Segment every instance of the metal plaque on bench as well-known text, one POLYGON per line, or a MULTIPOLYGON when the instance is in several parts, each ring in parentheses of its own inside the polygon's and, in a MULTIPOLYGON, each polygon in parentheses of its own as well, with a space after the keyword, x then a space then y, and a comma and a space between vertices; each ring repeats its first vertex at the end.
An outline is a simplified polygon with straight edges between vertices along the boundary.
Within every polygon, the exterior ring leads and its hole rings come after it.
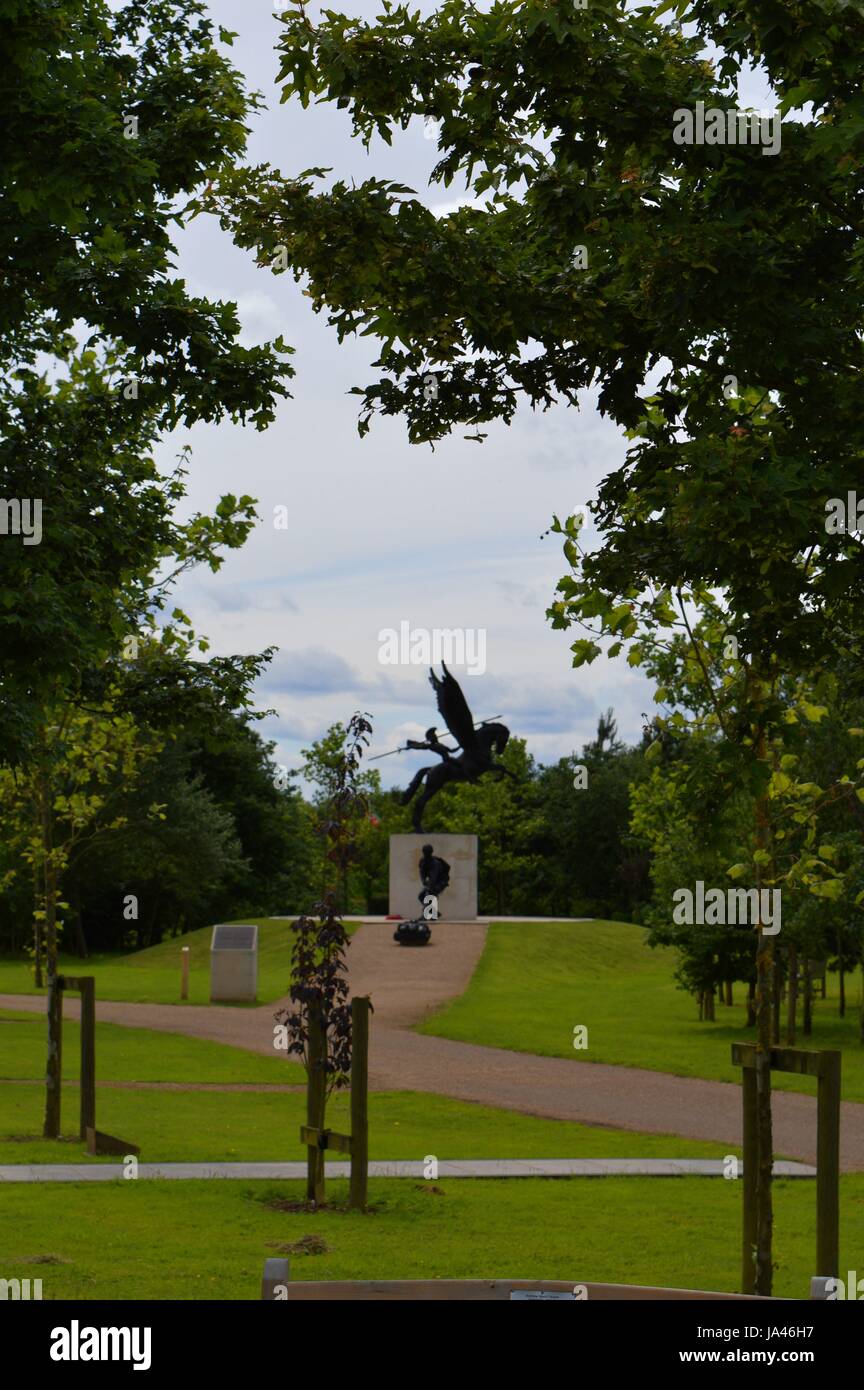
POLYGON ((569 1292, 547 1291, 517 1290, 511 1290, 509 1297, 510 1301, 558 1300, 577 1301, 575 1295, 569 1292))

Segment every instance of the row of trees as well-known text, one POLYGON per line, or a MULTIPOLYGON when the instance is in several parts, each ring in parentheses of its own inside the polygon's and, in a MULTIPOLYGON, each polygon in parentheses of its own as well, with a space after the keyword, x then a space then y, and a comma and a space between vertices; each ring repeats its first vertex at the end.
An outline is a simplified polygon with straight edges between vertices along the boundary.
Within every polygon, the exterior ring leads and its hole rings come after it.
MULTIPOLYGON (((32 950, 40 983, 45 952, 45 871, 54 864, 56 923, 69 952, 140 948, 222 918, 300 912, 334 886, 342 911, 384 913, 388 910, 388 836, 411 831, 410 814, 397 789, 382 790, 379 771, 368 769, 357 775, 370 809, 351 824, 356 850, 337 885, 320 828, 326 820, 344 756, 346 730, 337 723, 305 751, 302 770, 311 791, 306 800, 245 715, 219 706, 206 682, 206 663, 195 664, 200 686, 195 710, 172 703, 158 715, 152 704, 152 682, 121 666, 110 706, 70 709, 48 731, 40 760, 0 771, 0 882, 0 951, 32 950)), ((600 720, 598 735, 582 751, 547 767, 536 763, 520 739, 511 739, 503 759, 516 780, 451 786, 429 807, 428 832, 477 833, 480 839, 480 906, 483 913, 639 918, 648 896, 648 854, 628 831, 630 784, 645 775, 643 751, 622 745, 611 712, 600 720)))
MULTIPOLYGON (((431 804, 425 820, 429 831, 480 835, 479 896, 483 914, 610 917, 645 924, 648 945, 674 947, 678 957, 676 981, 693 996, 705 1021, 715 1017, 715 1001, 731 1002, 732 985, 741 982, 747 992, 751 1024, 755 1016, 756 965, 750 928, 674 921, 675 892, 697 883, 725 889, 746 882, 750 795, 737 777, 734 752, 709 714, 701 668, 696 659, 673 688, 660 687, 661 700, 674 700, 675 710, 646 724, 640 745, 628 748, 619 740, 612 711, 601 717, 596 737, 577 753, 546 767, 535 762, 522 740, 512 737, 502 758, 515 780, 449 785, 431 804)), ((854 695, 846 657, 810 698, 786 699, 795 745, 771 790, 787 865, 780 891, 782 926, 775 942, 776 987, 772 992, 774 1038, 794 1043, 799 1028, 810 1037, 815 967, 838 974, 840 1014, 846 1013, 846 977, 864 963, 864 809, 859 765, 864 758, 864 692, 854 695), (788 1007, 780 1028, 781 991, 788 1007)), ((342 909, 357 913, 387 911, 388 835, 412 829, 398 790, 382 791, 378 772, 369 769, 360 775, 370 810, 353 828, 358 852, 339 889, 342 909)), ((322 818, 338 768, 345 734, 338 724, 306 753, 305 772, 315 785, 315 816, 322 818)), ((726 659, 729 641, 693 618, 701 653, 718 680, 733 680, 738 658, 726 659)), ((645 659, 659 679, 671 680, 683 650, 680 635, 645 659)), ((322 890, 328 873, 318 850, 322 890)))
POLYGON ((93 950, 141 949, 171 935, 227 918, 290 910, 310 898, 315 858, 312 811, 290 782, 284 787, 267 745, 244 715, 212 706, 205 721, 153 726, 142 709, 121 712, 116 690, 114 703, 97 708, 65 707, 47 728, 40 758, 0 772, 0 950, 33 952, 38 983, 44 982, 46 897, 65 949, 83 956, 93 950), (46 891, 46 872, 55 879, 53 894, 46 891))
MULTIPOLYGON (((631 830, 650 853, 651 901, 643 916, 651 945, 673 945, 679 953, 678 981, 699 1000, 700 1016, 714 1018, 714 1000, 729 1001, 733 981, 745 983, 752 1012, 757 980, 750 932, 743 926, 674 921, 674 893, 697 883, 724 888, 745 883, 749 867, 747 855, 752 813, 752 791, 740 776, 740 758, 732 740, 736 693, 742 678, 736 643, 726 636, 714 601, 690 626, 696 645, 686 636, 646 644, 645 661, 660 683, 659 697, 675 702, 675 713, 654 722, 656 735, 646 753, 647 775, 633 788, 631 830), (721 698, 716 711, 705 680, 708 674, 721 698)), ((846 975, 864 964, 864 817, 861 770, 864 764, 864 692, 845 652, 811 690, 786 682, 777 689, 787 732, 768 789, 774 835, 774 865, 783 923, 774 938, 772 1035, 776 1041, 796 1042, 800 1005, 804 1037, 811 1034, 814 971, 827 967, 839 974, 840 1014, 846 1013, 846 975), (787 1006, 783 1026, 779 1018, 783 997, 787 1006)), ((861 1035, 864 1040, 864 1004, 862 1000, 861 1035)))

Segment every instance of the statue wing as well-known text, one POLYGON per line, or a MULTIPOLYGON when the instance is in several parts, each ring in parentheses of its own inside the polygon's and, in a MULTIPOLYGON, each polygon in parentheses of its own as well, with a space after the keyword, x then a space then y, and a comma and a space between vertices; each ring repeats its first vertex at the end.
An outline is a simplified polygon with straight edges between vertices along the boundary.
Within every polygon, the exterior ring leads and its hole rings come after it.
POLYGON ((442 661, 443 678, 438 678, 434 670, 430 671, 430 681, 435 691, 438 708, 451 735, 463 750, 471 749, 476 738, 471 711, 459 684, 447 669, 442 661))

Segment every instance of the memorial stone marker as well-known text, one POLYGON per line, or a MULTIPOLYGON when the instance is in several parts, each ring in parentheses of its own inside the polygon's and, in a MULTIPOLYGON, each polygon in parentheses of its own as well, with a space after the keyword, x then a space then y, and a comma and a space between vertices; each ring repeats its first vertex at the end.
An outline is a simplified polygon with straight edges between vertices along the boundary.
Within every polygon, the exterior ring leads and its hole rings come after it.
POLYGON ((258 943, 258 927, 254 924, 230 925, 220 924, 214 926, 211 941, 211 983, 210 996, 211 1002, 255 1002, 257 997, 258 943))

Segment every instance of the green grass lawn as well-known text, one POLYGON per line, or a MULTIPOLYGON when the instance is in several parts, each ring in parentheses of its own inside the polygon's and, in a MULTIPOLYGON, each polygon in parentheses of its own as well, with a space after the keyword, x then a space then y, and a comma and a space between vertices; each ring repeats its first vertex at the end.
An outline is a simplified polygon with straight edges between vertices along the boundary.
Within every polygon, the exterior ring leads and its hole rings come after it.
MULTIPOLYGON (((77 957, 64 955, 60 959, 60 970, 71 975, 87 974, 96 977, 96 999, 120 1001, 180 1004, 181 947, 190 947, 190 1004, 209 1004, 210 954, 212 927, 208 926, 141 951, 125 955, 96 954, 83 961, 77 957)), ((286 994, 290 984, 290 958, 292 939, 289 920, 243 918, 244 922, 258 924, 258 1004, 276 1001, 286 994)), ((0 957, 0 993, 41 994, 34 984, 32 966, 27 960, 0 957)), ((358 924, 348 923, 345 929, 352 934, 358 924)))
MULTIPOLYGON (((675 955, 671 949, 652 950, 645 945, 643 929, 631 924, 595 921, 583 924, 495 924, 490 927, 485 948, 468 990, 421 1026, 420 1032, 488 1046, 591 1062, 609 1063, 729 1081, 740 1081, 740 1070, 730 1063, 731 1042, 753 1040, 753 1030, 746 1028, 745 986, 736 984, 734 1006, 717 1005, 716 1023, 698 1023, 694 999, 674 986, 675 955), (573 1050, 574 1025, 587 1026, 588 1050, 573 1050)), ((841 1020, 837 1014, 837 978, 828 974, 828 999, 815 1002, 813 1036, 797 1040, 799 1048, 843 1048, 843 1099, 864 1101, 864 1048, 858 1039, 860 974, 847 978, 847 1017, 841 1020)), ((815 1094, 815 1079, 772 1073, 774 1086, 815 1094)))
MULTIPOLYGON (((272 1058, 215 1042, 159 1031, 141 1029, 101 1022, 96 1025, 96 1081, 123 1080, 177 1082, 303 1084, 305 1071, 299 1063, 287 1060, 284 1052, 274 1051, 272 1058)), ((45 1016, 0 1009, 0 1078, 42 1080, 45 1072, 46 1026, 45 1016)), ((75 1081, 79 1079, 80 1029, 78 1022, 63 1018, 63 1077, 75 1081)))
MULTIPOLYGON (((276 1198, 301 1199, 301 1183, 119 1181, 105 1184, 13 1185, 2 1188, 5 1219, 0 1226, 0 1277, 42 1278, 44 1299, 258 1299, 264 1259, 308 1235, 324 1237, 326 1253, 289 1255, 293 1279, 532 1278, 651 1284, 735 1292, 739 1284, 741 1184, 720 1179, 442 1180, 433 1185, 389 1178, 370 1182, 371 1213, 284 1212, 266 1204, 276 1198)), ((779 1180, 776 1184, 775 1294, 807 1299, 815 1252, 815 1196, 812 1183, 779 1180)), ((841 1270, 859 1267, 864 1235, 864 1174, 841 1179, 841 1270)), ((330 1182, 330 1200, 345 1198, 346 1183, 330 1182)))
MULTIPOLYGON (((719 1157, 738 1150, 731 1146, 667 1136, 641 1134, 530 1116, 423 1093, 371 1093, 369 1099, 370 1157, 381 1160, 438 1158, 675 1157, 719 1157)), ((102 1089, 97 1092, 97 1127, 141 1146, 140 1161, 295 1161, 307 1157, 299 1139, 299 1126, 305 1122, 305 1093, 135 1091, 102 1089)), ((45 1088, 37 1085, 0 1085, 0 1163, 118 1162, 88 1157, 78 1136, 78 1089, 64 1088, 62 1104, 62 1142, 41 1139, 45 1088)), ((350 1132, 348 1097, 343 1091, 331 1099, 326 1123, 337 1132, 350 1132)))
MULTIPOLYGON (((720 1179, 439 1180, 435 1185, 412 1180, 372 1179, 369 1213, 278 1211, 271 1200, 303 1196, 300 1183, 122 1181, 100 1184, 3 1184, 0 1188, 0 1278, 42 1278, 45 1299, 258 1299, 263 1259, 312 1233, 328 1242, 325 1253, 291 1255, 293 1278, 536 1278, 657 1284, 734 1291, 739 1281, 741 1184, 720 1179)), ((646 950, 641 929, 625 923, 495 925, 468 992, 424 1025, 423 1031, 491 1046, 737 1080, 728 1058, 730 1041, 747 1037, 742 999, 712 1024, 697 1024, 692 1001, 673 987, 671 953, 646 950), (572 1050, 573 1028, 588 1026, 588 1053, 572 1050)), ((721 1157, 731 1146, 548 1120, 426 1094, 393 1092, 370 1094, 370 1156, 375 1159, 522 1157, 721 1157)), ((305 1117, 303 1092, 212 1092, 99 1088, 97 1096, 98 1127, 140 1145, 142 1162, 302 1159, 298 1130, 305 1117)), ((97 1027, 97 1077, 121 1081, 296 1083, 303 1073, 296 1064, 197 1039, 100 1023, 97 1027)), ((41 1140, 45 1019, 0 1011, 0 1074, 23 1084, 0 1084, 0 1163, 117 1161, 87 1158, 77 1137, 78 1091, 63 1088, 63 1142, 41 1140)), ((779 1179, 775 1184, 776 1294, 806 1298, 815 1254, 815 1184, 779 1179)), ((179 940, 131 957, 96 958, 85 967, 97 976, 97 997, 168 1002, 179 993, 179 940)), ((842 1025, 830 1000, 818 1003, 813 1046, 844 1046, 844 1096, 864 1100, 864 1050, 857 1043, 854 1010, 842 1025)), ((864 1174, 841 1177, 841 1269, 858 1267, 864 1236, 864 1174)), ((281 997, 287 985, 288 923, 263 922, 261 999, 281 997)), ((210 930, 182 939, 193 947, 193 999, 206 1003, 210 930)), ((0 964, 0 990, 35 993, 22 964, 0 964)), ((64 1076, 77 1077, 78 1026, 65 1022, 64 1076)), ((342 1092, 329 1104, 328 1125, 348 1130, 348 1097, 342 1092)), ((345 1197, 346 1182, 330 1180, 327 1194, 335 1204, 345 1197)), ((808 1089, 812 1083, 777 1077, 778 1084, 808 1089)))
MULTIPOLYGON (((430 1094, 374 1093, 370 1094, 370 1145, 373 1158, 474 1157, 721 1157, 729 1146, 589 1127, 470 1104, 430 1094)), ((97 1127, 140 1145, 143 1161, 286 1161, 306 1157, 298 1138, 299 1125, 305 1121, 305 1094, 131 1090, 97 1089, 97 1127)), ((221 1044, 165 1033, 99 1023, 95 1032, 98 1080, 275 1084, 300 1084, 304 1078, 303 1067, 280 1056, 269 1058, 221 1044)), ((64 1086, 62 1100, 64 1142, 42 1140, 45 1022, 43 1017, 0 1010, 0 1078, 26 1079, 30 1085, 0 1085, 0 1163, 104 1161, 88 1157, 77 1139, 79 1103, 78 1086, 64 1086)), ((77 1023, 65 1020, 63 1076, 76 1082, 80 1033, 77 1023)), ((347 1093, 335 1093, 327 1113, 331 1128, 350 1130, 347 1093)))

